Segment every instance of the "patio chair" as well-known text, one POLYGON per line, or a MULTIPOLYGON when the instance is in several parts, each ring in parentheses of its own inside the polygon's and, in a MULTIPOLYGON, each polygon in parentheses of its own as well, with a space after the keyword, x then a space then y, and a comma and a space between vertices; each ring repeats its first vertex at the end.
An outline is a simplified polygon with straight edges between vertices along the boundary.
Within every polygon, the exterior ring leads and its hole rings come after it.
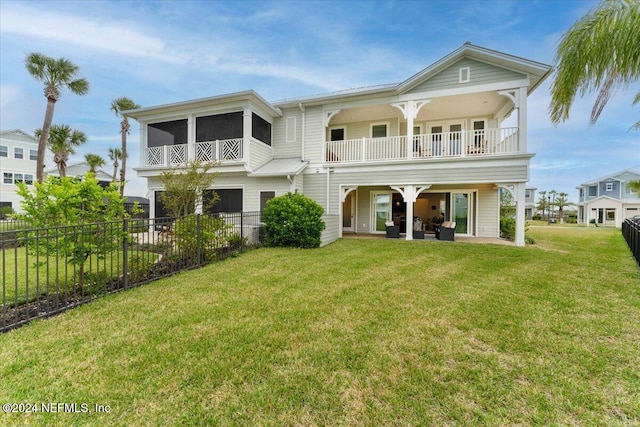
POLYGON ((435 235, 437 240, 454 241, 455 229, 456 223, 451 221, 444 221, 441 225, 437 227, 435 235))
POLYGON ((399 225, 395 225, 393 221, 389 221, 385 223, 386 227, 386 237, 389 238, 399 238, 400 236, 400 227, 399 225))

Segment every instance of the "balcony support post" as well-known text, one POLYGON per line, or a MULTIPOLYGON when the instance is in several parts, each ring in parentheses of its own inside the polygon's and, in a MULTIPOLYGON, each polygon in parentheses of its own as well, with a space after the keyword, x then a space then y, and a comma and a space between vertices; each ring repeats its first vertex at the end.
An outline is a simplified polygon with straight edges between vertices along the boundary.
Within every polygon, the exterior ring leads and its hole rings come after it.
POLYGON ((399 109, 402 113, 405 120, 407 120, 407 136, 406 147, 407 153, 406 158, 409 159, 413 158, 413 134, 414 120, 416 119, 420 109, 431 101, 430 99, 416 100, 410 99, 406 101, 391 103, 390 105, 399 109))
POLYGON ((243 129, 242 152, 243 156, 242 157, 245 163, 248 163, 250 159, 250 140, 252 136, 252 112, 248 107, 244 109, 243 116, 243 129))

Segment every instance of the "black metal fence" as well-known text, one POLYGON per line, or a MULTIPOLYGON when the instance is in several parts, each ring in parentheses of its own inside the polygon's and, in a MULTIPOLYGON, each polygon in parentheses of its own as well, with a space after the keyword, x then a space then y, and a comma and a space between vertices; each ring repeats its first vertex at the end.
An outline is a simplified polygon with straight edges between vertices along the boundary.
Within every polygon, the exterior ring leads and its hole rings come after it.
POLYGON ((186 269, 191 269, 238 254, 249 248, 260 245, 263 240, 260 212, 244 212, 231 214, 195 215, 184 218, 127 219, 120 221, 47 228, 27 229, 22 226, 10 231, 0 231, 0 262, 2 286, 0 332, 4 332, 24 324, 33 319, 50 316, 108 294, 131 288, 186 269))
POLYGON ((638 264, 640 265, 640 222, 629 219, 626 219, 622 225, 622 233, 630 249, 638 264))

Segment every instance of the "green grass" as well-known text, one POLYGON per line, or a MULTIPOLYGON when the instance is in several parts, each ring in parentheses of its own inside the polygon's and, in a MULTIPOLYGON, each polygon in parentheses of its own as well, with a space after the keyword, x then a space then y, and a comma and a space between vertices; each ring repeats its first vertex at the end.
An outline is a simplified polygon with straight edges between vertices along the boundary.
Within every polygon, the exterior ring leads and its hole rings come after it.
MULTIPOLYGON (((4 299, 9 306, 15 305, 16 299, 20 303, 34 299, 41 294, 71 291, 78 280, 77 266, 70 263, 63 257, 46 256, 42 255, 37 256, 29 252, 26 246, 10 248, 0 252, 0 305, 4 299)), ((116 277, 122 274, 123 268, 123 255, 121 251, 115 251, 106 255, 102 260, 93 254, 85 263, 85 275, 88 281, 90 275, 102 272, 108 277, 116 277)), ((143 251, 131 251, 131 254, 141 257, 146 257, 151 263, 157 259, 157 254, 143 251)))
POLYGON ((102 299, 49 320, 42 320, 0 336, 0 402, 60 402, 110 405, 109 414, 0 414, 0 425, 459 425, 640 425, 640 271, 617 229, 539 227, 529 231, 538 244, 524 248, 487 244, 362 239, 342 240, 319 250, 263 249, 102 299))

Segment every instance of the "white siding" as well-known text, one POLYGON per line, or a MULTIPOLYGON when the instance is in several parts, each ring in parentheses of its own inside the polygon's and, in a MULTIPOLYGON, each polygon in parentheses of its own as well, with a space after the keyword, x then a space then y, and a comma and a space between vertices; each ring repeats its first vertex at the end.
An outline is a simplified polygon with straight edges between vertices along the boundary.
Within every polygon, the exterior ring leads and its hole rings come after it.
POLYGON ((524 79, 526 75, 509 70, 485 63, 473 60, 468 58, 464 58, 434 76, 423 82, 411 90, 411 92, 419 92, 472 86, 490 83, 495 83, 505 81, 524 79), (459 83, 459 69, 465 67, 470 67, 470 81, 466 83, 459 83))
POLYGON ((251 137, 250 142, 250 157, 249 166, 253 171, 266 163, 273 158, 273 149, 269 146, 251 137))
POLYGON ((316 163, 324 162, 324 152, 325 130, 323 123, 323 111, 322 107, 314 107, 306 109, 305 137, 304 160, 316 163))
POLYGON ((273 126, 273 133, 272 144, 274 152, 274 158, 284 158, 301 157, 302 153, 302 113, 299 108, 292 108, 283 111, 283 117, 275 119, 273 126), (295 119, 295 135, 287 135, 287 121, 291 118, 295 119), (287 141, 287 136, 294 136, 294 141, 287 141))
POLYGON ((478 237, 486 237, 495 238, 499 237, 499 216, 500 212, 498 190, 490 189, 478 191, 478 200, 477 209, 478 225, 477 229, 478 237))

